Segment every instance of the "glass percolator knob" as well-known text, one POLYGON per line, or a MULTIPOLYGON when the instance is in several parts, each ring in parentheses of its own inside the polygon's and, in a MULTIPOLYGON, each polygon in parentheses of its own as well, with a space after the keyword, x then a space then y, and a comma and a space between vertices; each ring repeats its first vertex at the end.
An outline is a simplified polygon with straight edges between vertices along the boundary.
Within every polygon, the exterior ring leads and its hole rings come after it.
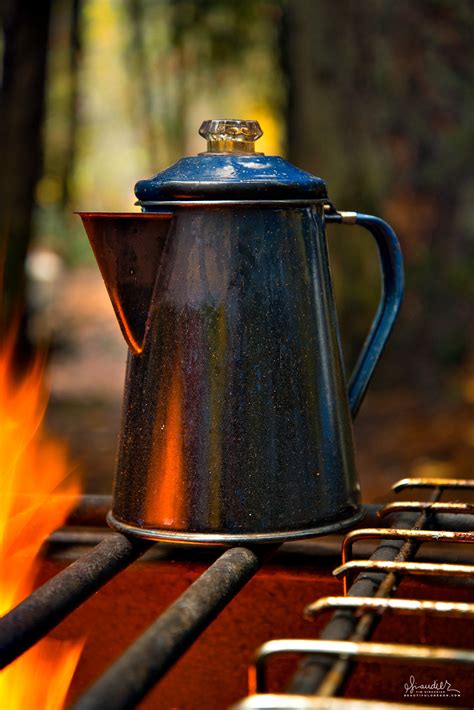
POLYGON ((199 130, 199 134, 207 140, 207 153, 255 153, 255 142, 264 134, 258 122, 254 120, 220 119, 204 120, 199 130))

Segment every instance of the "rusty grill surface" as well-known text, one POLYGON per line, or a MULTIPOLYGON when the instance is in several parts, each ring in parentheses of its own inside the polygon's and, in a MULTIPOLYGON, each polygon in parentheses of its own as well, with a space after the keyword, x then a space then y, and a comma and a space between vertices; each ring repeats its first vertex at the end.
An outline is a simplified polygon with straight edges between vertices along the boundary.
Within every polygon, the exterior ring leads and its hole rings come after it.
MULTIPOLYGON (((390 661, 434 665, 473 665, 474 651, 468 648, 400 643, 371 640, 382 617, 388 615, 416 615, 428 618, 452 617, 472 622, 474 604, 466 601, 393 597, 404 578, 419 575, 460 583, 474 577, 474 565, 449 561, 450 555, 442 550, 446 544, 471 545, 474 541, 472 526, 473 503, 439 499, 448 496, 455 498, 458 491, 474 491, 474 481, 424 478, 400 480, 392 489, 396 492, 412 489, 414 500, 390 503, 376 512, 381 525, 353 530, 343 539, 341 564, 332 573, 344 581, 344 595, 320 597, 304 609, 305 618, 318 619, 322 614, 333 613, 316 639, 289 638, 269 640, 258 648, 249 670, 249 696, 233 706, 236 710, 251 708, 329 708, 396 707, 392 704, 372 699, 350 699, 341 697, 352 676, 360 671, 356 661, 379 662, 386 673, 390 661), (274 657, 290 654, 302 656, 296 672, 287 686, 270 693, 267 679, 274 657), (379 544, 368 559, 352 559, 354 546, 362 540, 378 540, 379 544), (442 561, 419 562, 414 559, 420 547, 427 543, 439 550, 442 561), (420 489, 428 489, 430 496, 428 502, 415 500, 420 489)), ((277 546, 261 546, 255 548, 237 547, 226 550, 178 597, 74 703, 75 709, 134 708, 165 675, 263 565, 271 561, 277 550, 277 546)), ((110 533, 96 546, 50 579, 0 621, 0 668, 6 666, 59 624, 79 606, 152 547, 162 547, 151 542, 129 539, 118 533, 110 533)), ((102 526, 109 497, 90 496, 83 499, 68 521, 72 526, 102 526)), ((411 706, 410 699, 396 705, 411 706)), ((80 540, 88 533, 77 533, 80 540)))

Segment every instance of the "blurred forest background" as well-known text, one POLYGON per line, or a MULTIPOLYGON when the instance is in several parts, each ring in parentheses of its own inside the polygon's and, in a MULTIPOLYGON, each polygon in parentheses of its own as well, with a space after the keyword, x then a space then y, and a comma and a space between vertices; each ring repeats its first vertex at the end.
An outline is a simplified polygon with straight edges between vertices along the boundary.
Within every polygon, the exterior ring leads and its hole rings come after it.
MULTIPOLYGON (((474 183, 471 163, 474 144, 474 3, 464 0, 240 0, 1 0, 0 189, 0 232, 4 267, 1 325, 3 336, 19 311, 22 317, 19 363, 37 346, 50 342, 52 398, 48 413, 50 429, 68 440, 91 491, 108 492, 113 471, 126 350, 76 210, 134 210, 133 185, 183 156, 204 149, 197 131, 202 120, 215 117, 259 119, 265 133, 259 150, 280 155, 327 180, 330 197, 339 209, 372 212, 390 221, 399 235, 406 261, 407 289, 402 314, 356 425, 359 470, 367 498, 380 497, 395 478, 411 474, 470 475, 474 450, 474 183)), ((357 229, 329 227, 329 242, 345 353, 349 369, 365 337, 379 298, 377 255, 369 237, 357 229)))

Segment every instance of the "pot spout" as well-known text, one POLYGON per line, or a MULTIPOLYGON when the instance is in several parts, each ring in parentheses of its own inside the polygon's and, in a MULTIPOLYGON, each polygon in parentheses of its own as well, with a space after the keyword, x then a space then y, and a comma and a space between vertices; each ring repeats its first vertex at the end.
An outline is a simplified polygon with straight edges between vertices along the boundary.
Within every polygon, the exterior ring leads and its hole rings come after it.
POLYGON ((142 352, 145 341, 148 317, 154 289, 173 214, 167 213, 142 214, 138 213, 96 213, 80 212, 81 217, 123 334, 132 353, 137 354, 142 352))

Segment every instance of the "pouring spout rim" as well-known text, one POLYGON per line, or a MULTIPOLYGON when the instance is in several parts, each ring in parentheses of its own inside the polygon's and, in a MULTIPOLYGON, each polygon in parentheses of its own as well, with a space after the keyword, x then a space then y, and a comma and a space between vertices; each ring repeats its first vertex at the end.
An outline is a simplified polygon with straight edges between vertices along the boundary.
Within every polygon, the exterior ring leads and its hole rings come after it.
POLYGON ((99 212, 77 211, 73 212, 82 218, 84 217, 89 218, 91 217, 96 218, 126 218, 161 219, 170 219, 174 216, 174 212, 151 212, 147 213, 141 212, 99 212))

